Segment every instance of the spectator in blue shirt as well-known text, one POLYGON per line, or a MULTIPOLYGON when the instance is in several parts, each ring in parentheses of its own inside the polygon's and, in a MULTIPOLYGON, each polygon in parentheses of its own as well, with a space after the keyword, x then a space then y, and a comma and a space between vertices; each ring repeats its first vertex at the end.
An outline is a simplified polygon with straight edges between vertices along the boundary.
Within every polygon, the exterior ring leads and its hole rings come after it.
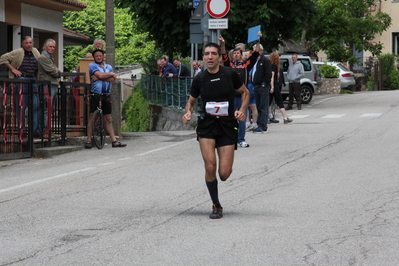
POLYGON ((112 124, 112 118, 111 114, 112 106, 110 101, 110 97, 112 85, 112 82, 116 80, 116 75, 113 71, 112 66, 104 63, 104 59, 105 51, 99 49, 93 51, 92 55, 94 59, 94 62, 89 64, 89 73, 91 85, 91 94, 95 94, 90 98, 90 112, 89 121, 87 127, 87 140, 85 146, 85 148, 91 149, 92 124, 92 120, 93 114, 97 109, 99 97, 102 97, 102 108, 104 116, 105 127, 109 135, 112 142, 112 147, 125 147, 126 145, 116 140, 114 130, 112 124))

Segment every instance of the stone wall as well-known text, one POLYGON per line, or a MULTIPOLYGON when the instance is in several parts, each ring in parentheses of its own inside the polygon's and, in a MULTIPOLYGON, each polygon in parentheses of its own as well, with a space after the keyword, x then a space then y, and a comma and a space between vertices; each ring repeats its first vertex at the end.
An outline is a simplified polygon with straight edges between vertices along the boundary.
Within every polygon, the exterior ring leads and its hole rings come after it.
POLYGON ((314 94, 339 94, 341 89, 341 85, 340 80, 339 78, 324 78, 323 80, 322 78, 322 83, 321 87, 314 92, 314 94))
POLYGON ((154 104, 150 104, 150 109, 151 113, 150 118, 150 122, 149 131, 168 131, 187 130, 191 130, 195 129, 197 122, 197 118, 198 114, 193 113, 191 122, 185 125, 182 121, 182 117, 185 111, 181 109, 162 107, 164 106, 154 104))

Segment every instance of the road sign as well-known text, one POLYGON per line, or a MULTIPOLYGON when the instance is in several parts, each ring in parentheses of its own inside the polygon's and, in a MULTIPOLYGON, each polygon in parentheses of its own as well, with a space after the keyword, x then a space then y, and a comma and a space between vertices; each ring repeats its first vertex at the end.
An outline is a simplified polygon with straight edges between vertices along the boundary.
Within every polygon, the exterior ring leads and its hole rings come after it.
POLYGON ((197 8, 198 7, 201 0, 194 0, 193 3, 193 8, 197 8))
POLYGON ((228 19, 209 19, 208 22, 208 29, 228 29, 228 19))
POLYGON ((211 16, 215 18, 221 18, 225 16, 229 11, 230 7, 230 1, 228 0, 208 0, 206 6, 207 11, 209 14, 211 16))

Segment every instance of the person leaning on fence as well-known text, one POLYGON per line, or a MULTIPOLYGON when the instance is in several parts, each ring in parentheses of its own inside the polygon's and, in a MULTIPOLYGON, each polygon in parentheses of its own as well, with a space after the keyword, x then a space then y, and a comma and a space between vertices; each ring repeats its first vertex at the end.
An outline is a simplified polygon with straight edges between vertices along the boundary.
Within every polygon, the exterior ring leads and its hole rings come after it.
POLYGON ((92 145, 92 139, 91 141, 92 131, 92 121, 93 113, 97 110, 98 102, 98 97, 103 97, 102 106, 104 117, 105 127, 109 135, 112 142, 112 147, 125 147, 126 145, 116 140, 114 130, 112 124, 112 118, 111 114, 112 106, 109 97, 111 92, 112 82, 116 80, 116 75, 113 71, 112 66, 104 63, 104 59, 105 51, 99 49, 93 51, 92 54, 95 62, 89 64, 88 72, 90 77, 91 87, 91 94, 99 94, 101 93, 109 95, 96 95, 90 97, 90 110, 89 121, 87 127, 87 140, 84 148, 90 149, 92 145))
POLYGON ((182 63, 181 62, 179 58, 175 57, 172 61, 174 66, 175 66, 177 74, 172 76, 174 77, 190 77, 191 75, 190 71, 187 66, 182 63))
MULTIPOLYGON (((5 65, 9 70, 9 78, 26 79, 35 80, 37 76, 38 65, 37 61, 40 56, 40 52, 33 46, 34 44, 32 37, 26 35, 22 42, 22 47, 5 54, 0 57, 0 65, 5 65)), ((35 136, 40 135, 41 131, 40 120, 40 104, 37 85, 35 82, 32 86, 33 93, 32 96, 33 122, 31 130, 35 136)), ((22 114, 25 114, 26 107, 28 107, 29 99, 29 88, 28 84, 23 84, 23 103, 22 114)), ((19 122, 20 126, 25 129, 25 119, 19 122)), ((16 117, 20 118, 19 108, 16 108, 16 117)), ((18 101, 17 97, 14 105, 18 107, 18 101)))
MULTIPOLYGON (((61 72, 57 67, 54 62, 53 54, 55 50, 56 46, 56 41, 52 39, 47 39, 44 43, 43 47, 43 51, 38 60, 38 80, 49 81, 51 82, 51 87, 50 91, 52 106, 51 110, 54 110, 56 97, 59 85, 59 80, 61 76, 61 72)), ((47 107, 45 110, 45 126, 47 119, 47 107)))
MULTIPOLYGON (((160 60, 162 71, 161 77, 163 78, 169 78, 175 76, 173 75, 177 75, 177 71, 174 65, 169 62, 169 58, 166 56, 162 56, 160 60)), ((167 81, 166 79, 163 80, 165 86, 167 106, 168 105, 170 106, 175 103, 173 100, 172 93, 173 95, 172 87, 172 83, 167 81)))

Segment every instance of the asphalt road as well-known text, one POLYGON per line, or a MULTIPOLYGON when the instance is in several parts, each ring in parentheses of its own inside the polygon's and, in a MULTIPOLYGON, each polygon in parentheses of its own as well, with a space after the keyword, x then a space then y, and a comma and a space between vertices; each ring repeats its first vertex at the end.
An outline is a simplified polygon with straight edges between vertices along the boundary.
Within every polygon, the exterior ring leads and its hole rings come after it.
POLYGON ((25 160, 0 168, 0 265, 399 265, 399 235, 398 224, 399 186, 398 175, 399 90, 379 92, 364 92, 351 95, 318 95, 300 111, 294 109, 287 112, 294 122, 290 124, 271 124, 267 134, 246 133, 250 148, 239 148, 236 153, 233 174, 227 182, 219 182, 220 199, 224 209, 224 217, 219 220, 208 219, 212 204, 205 186, 203 165, 194 131, 133 133, 126 148, 113 149, 108 145, 102 150, 84 150, 41 160, 35 159, 25 160))

